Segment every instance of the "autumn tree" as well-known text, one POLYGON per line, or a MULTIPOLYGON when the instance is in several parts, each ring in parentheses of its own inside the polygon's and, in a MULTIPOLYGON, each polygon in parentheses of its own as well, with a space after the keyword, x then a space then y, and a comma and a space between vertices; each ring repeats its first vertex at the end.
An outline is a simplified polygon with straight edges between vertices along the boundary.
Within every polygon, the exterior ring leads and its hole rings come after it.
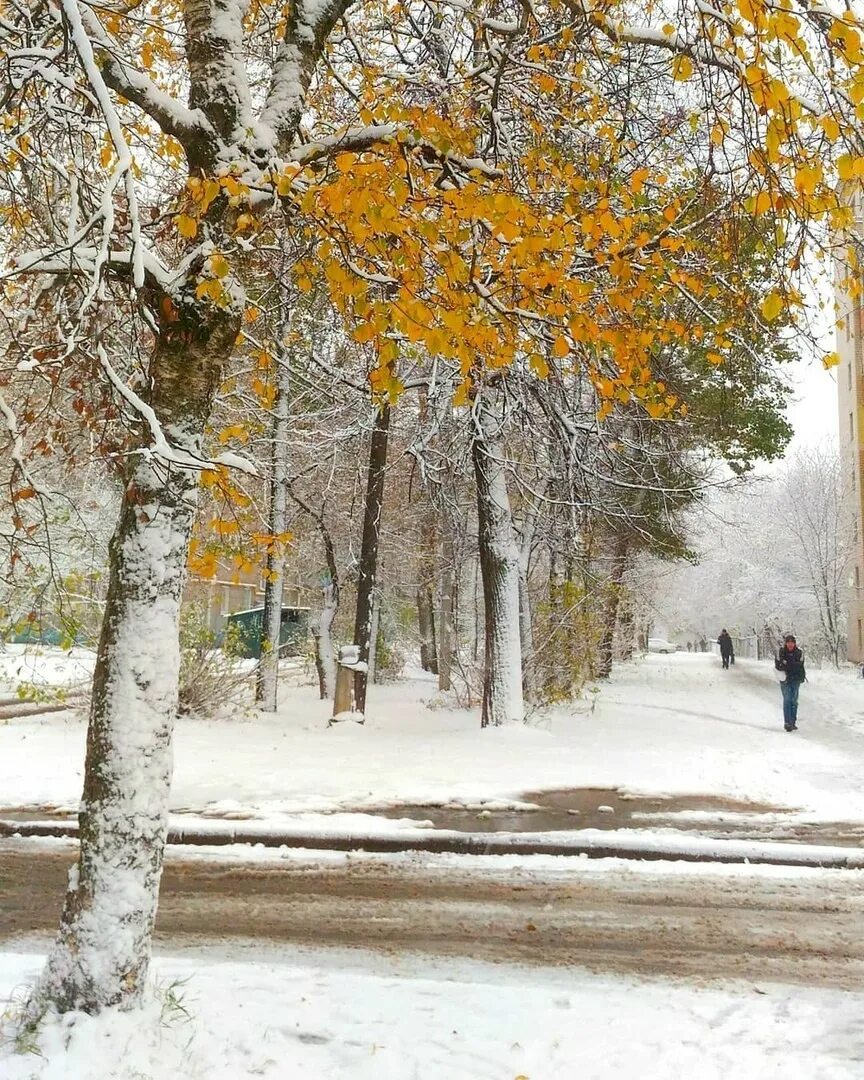
MULTIPOLYGON (((313 242, 297 287, 324 280, 377 361, 369 383, 374 402, 398 398, 401 387, 395 362, 407 340, 459 370, 461 403, 477 388, 473 372, 531 357, 540 376, 546 352, 587 372, 604 401, 644 389, 638 400, 651 416, 675 410, 651 372, 655 347, 679 333, 667 311, 670 296, 716 289, 709 252, 694 233, 689 188, 667 169, 666 136, 691 129, 726 192, 712 213, 765 215, 797 243, 796 221, 846 220, 834 194, 833 147, 842 178, 863 173, 857 114, 862 97, 860 28, 853 11, 682 1, 667 18, 613 2, 463 5, 299 0, 288 8, 191 0, 124 7, 63 0, 55 6, 7 7, 0 30, 9 78, 3 92, 2 216, 10 238, 6 306, 43 314, 13 328, 16 355, 49 378, 83 368, 129 420, 115 460, 124 496, 111 549, 110 581, 92 697, 77 869, 70 880, 60 931, 31 1007, 92 1010, 139 1001, 147 970, 164 840, 177 680, 177 614, 201 470, 245 464, 229 447, 217 461, 204 444, 205 425, 247 311, 246 268, 283 214, 313 242), (675 105, 647 142, 629 105, 630 76, 637 67, 665 88, 675 105), (577 131, 577 154, 564 157, 546 132, 577 131), (128 354, 117 343, 132 332, 136 340, 128 354)), ((27 489, 27 454, 38 438, 27 402, 3 395, 0 410, 15 456, 18 503, 27 489)), ((774 267, 761 307, 767 319, 800 302, 787 258, 774 267)), ((699 338, 723 359, 733 332, 711 326, 699 338)))

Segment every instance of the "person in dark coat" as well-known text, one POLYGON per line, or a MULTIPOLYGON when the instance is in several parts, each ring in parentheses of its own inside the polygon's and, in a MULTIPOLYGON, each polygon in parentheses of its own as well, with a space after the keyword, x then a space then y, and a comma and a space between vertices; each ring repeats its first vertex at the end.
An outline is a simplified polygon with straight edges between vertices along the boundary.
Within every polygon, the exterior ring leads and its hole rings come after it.
POLYGON ((781 673, 781 688, 783 703, 784 728, 787 732, 797 730, 797 711, 800 686, 806 679, 806 675, 802 650, 798 648, 794 635, 787 634, 784 640, 784 644, 775 661, 775 669, 781 673))
POLYGON ((728 670, 730 662, 734 663, 734 649, 731 637, 725 627, 721 632, 717 639, 720 650, 723 668, 728 670))

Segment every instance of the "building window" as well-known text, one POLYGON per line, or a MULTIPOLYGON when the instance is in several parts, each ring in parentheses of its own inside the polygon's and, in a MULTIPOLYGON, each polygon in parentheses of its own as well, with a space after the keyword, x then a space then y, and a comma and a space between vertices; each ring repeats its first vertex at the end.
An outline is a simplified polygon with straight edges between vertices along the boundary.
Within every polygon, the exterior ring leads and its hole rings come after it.
POLYGON ((859 618, 857 622, 858 647, 860 651, 864 645, 864 638, 862 638, 862 620, 859 618))
POLYGON ((850 411, 849 416, 849 433, 850 441, 854 441, 854 419, 853 412, 850 411))
POLYGON ((854 574, 855 586, 856 590, 860 589, 860 576, 859 567, 857 563, 854 568, 854 574))
POLYGON ((847 389, 852 390, 852 364, 851 360, 847 367, 847 389))

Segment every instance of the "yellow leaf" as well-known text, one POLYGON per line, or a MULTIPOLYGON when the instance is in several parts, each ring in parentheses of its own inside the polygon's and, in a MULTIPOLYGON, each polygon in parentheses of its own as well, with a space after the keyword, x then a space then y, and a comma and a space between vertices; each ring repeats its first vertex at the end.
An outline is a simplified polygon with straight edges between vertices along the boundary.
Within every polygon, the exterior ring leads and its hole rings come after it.
POLYGON ((554 341, 552 349, 553 355, 558 358, 563 358, 567 357, 570 351, 570 346, 566 336, 563 334, 559 334, 554 341))
POLYGON ((217 557, 215 553, 211 551, 206 551, 200 554, 194 553, 191 548, 188 561, 189 571, 194 575, 204 578, 214 577, 217 570, 217 557))
POLYGON ((336 167, 340 172, 345 173, 350 172, 353 168, 357 157, 352 153, 339 153, 335 158, 335 163, 336 167))
POLYGON ((825 355, 822 362, 825 369, 830 369, 836 366, 840 363, 840 358, 838 352, 832 352, 825 355))
POLYGON ((820 123, 827 137, 831 142, 836 141, 840 134, 840 127, 837 121, 833 117, 827 116, 820 119, 820 123))
POLYGON ((856 157, 847 153, 840 155, 837 161, 838 173, 841 180, 845 181, 857 178, 864 178, 864 158, 860 157, 856 157))
POLYGON ((223 278, 227 276, 230 270, 229 264, 222 254, 217 253, 210 257, 210 270, 219 278, 223 278))
POLYGON ((767 321, 772 321, 777 318, 783 309, 784 304, 783 297, 776 291, 772 290, 764 299, 761 306, 761 311, 763 318, 767 321))
POLYGON ((353 334, 354 339, 360 343, 366 343, 371 341, 376 337, 377 331, 374 325, 370 321, 360 325, 354 329, 353 334))
POLYGON ((549 367, 547 362, 543 356, 537 353, 530 356, 530 365, 533 371, 537 374, 539 378, 544 379, 549 375, 549 367))
POLYGON ((650 170, 646 168, 640 168, 632 174, 630 182, 631 189, 634 194, 640 194, 643 189, 646 180, 650 174, 650 170))
POLYGON ((761 191, 754 197, 753 204, 752 213, 757 216, 765 214, 771 211, 773 204, 771 194, 766 191, 761 191))
POLYGON ((224 290, 218 279, 209 279, 199 283, 196 288, 196 295, 198 299, 207 298, 218 304, 224 297, 224 290))
POLYGON ((672 67, 672 75, 674 80, 679 81, 685 81, 691 77, 694 69, 693 64, 689 57, 685 56, 678 56, 673 60, 672 67))
POLYGON ((219 442, 224 445, 231 440, 235 439, 243 443, 247 443, 249 436, 249 432, 244 424, 234 424, 228 426, 221 431, 219 435, 219 442))
POLYGON ((472 387, 472 382, 470 378, 464 378, 455 392, 453 399, 453 407, 460 407, 468 403, 469 397, 472 387))
POLYGON ((176 219, 178 231, 182 237, 194 238, 198 230, 198 222, 193 218, 184 214, 179 214, 176 219))

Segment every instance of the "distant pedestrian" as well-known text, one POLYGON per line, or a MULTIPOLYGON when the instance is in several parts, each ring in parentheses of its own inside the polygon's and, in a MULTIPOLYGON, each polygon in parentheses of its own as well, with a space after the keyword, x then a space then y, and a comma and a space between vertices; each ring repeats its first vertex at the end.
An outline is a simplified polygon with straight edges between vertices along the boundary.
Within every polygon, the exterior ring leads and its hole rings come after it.
POLYGON ((690 640, 687 643, 687 649, 688 653, 692 652, 693 644, 690 640))
POLYGON ((701 652, 704 653, 707 651, 707 640, 703 635, 699 642, 699 647, 701 652))
POLYGON ((779 674, 782 695, 784 727, 787 732, 797 730, 797 711, 800 686, 806 679, 803 651, 797 647, 795 636, 788 633, 784 639, 784 644, 775 660, 775 668, 779 674))
POLYGON ((717 639, 721 656, 723 669, 729 669, 730 663, 734 663, 734 649, 731 637, 725 627, 721 632, 717 639))

